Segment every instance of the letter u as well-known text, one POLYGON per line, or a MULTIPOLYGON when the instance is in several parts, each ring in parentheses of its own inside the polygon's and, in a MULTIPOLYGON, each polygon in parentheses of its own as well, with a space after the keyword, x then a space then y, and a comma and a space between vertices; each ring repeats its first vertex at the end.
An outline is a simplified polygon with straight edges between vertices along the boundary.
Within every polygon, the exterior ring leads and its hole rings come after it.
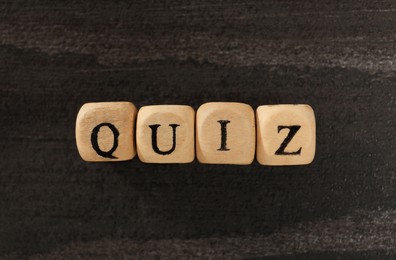
POLYGON ((172 139, 173 139, 172 147, 167 151, 161 151, 158 147, 157 136, 157 132, 158 128, 162 125, 158 124, 153 124, 155 125, 149 125, 152 131, 152 147, 155 152, 161 155, 168 155, 172 153, 176 148, 176 128, 181 125, 175 124, 169 124, 170 127, 172 127, 173 135, 172 139))

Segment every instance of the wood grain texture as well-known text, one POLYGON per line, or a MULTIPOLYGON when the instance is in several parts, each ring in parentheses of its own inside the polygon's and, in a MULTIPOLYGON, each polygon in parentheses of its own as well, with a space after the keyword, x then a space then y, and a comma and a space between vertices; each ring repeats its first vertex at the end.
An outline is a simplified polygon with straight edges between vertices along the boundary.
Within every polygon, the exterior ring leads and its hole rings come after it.
POLYGON ((352 259, 395 258, 396 252, 395 227, 396 198, 395 155, 396 77, 395 73, 396 5, 393 0, 327 1, 175 1, 44 1, 0 0, 0 7, 0 136, 1 157, 0 166, 0 253, 1 258, 66 259, 79 257, 96 259, 137 257, 150 258, 257 258, 274 257, 278 259, 338 257, 352 259), (156 104, 188 104, 197 109, 202 103, 214 101, 244 102, 255 107, 264 104, 291 103, 309 104, 314 108, 317 121, 317 152, 313 165, 294 167, 264 167, 255 162, 251 166, 207 165, 196 163, 181 165, 164 165, 144 164, 136 160, 120 163, 88 164, 79 158, 74 139, 75 118, 81 105, 87 102, 131 100, 137 107, 156 104))

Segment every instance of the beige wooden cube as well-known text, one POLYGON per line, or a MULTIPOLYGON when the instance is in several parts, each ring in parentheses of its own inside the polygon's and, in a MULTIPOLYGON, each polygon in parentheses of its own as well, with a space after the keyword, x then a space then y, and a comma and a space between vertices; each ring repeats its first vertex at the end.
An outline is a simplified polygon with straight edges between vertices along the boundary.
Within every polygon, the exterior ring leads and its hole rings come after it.
POLYGON ((139 111, 137 119, 136 137, 137 139, 137 151, 139 159, 143 162, 150 163, 189 163, 193 161, 195 157, 194 128, 195 118, 195 112, 192 107, 183 105, 154 105, 142 107, 139 111))
POLYGON ((97 103, 87 103, 82 106, 77 116, 76 125, 76 141, 79 153, 83 160, 93 162, 98 162, 121 161, 130 160, 135 156, 136 152, 134 137, 134 129, 137 111, 134 105, 129 102, 99 102, 97 103))
POLYGON ((290 165, 302 165, 311 163, 314 159, 316 142, 316 126, 314 113, 312 108, 308 105, 265 105, 257 108, 257 159, 260 164, 273 166, 290 165))
POLYGON ((200 106, 197 112, 196 131, 196 151, 199 162, 211 164, 235 164, 244 165, 251 164, 254 159, 256 134, 255 129, 255 117, 254 112, 251 106, 243 103, 223 102, 206 103, 200 106))

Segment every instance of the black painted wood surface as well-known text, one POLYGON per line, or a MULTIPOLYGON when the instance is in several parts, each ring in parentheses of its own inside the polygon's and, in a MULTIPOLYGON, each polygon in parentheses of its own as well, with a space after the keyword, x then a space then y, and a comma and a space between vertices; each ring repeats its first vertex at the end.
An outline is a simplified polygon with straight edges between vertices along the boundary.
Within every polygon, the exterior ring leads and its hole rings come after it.
POLYGON ((332 259, 337 257, 351 259, 396 258, 395 126, 396 106, 396 4, 394 0, 326 1, 174 1, 43 1, 1 0, 0 5, 0 148, 0 254, 3 258, 62 259, 197 258, 219 258, 332 259), (165 165, 143 164, 137 159, 122 163, 86 163, 81 160, 76 149, 74 137, 75 118, 80 107, 84 102, 129 100, 139 107, 152 104, 187 104, 197 108, 200 104, 211 101, 240 101, 256 107, 263 104, 292 103, 307 103, 313 106, 317 117, 317 155, 313 164, 299 167, 263 167, 256 162, 250 166, 204 165, 196 162, 184 165, 165 165))

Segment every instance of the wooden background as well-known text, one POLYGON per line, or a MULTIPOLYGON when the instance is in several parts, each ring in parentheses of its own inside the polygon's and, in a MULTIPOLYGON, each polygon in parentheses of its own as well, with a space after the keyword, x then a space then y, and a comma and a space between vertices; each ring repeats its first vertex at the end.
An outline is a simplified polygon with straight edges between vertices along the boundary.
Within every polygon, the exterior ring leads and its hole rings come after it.
POLYGON ((392 0, 315 1, 295 0, 241 1, 175 1, 44 1, 0 0, 0 19, 0 254, 2 258, 62 259, 199 258, 293 259, 297 258, 332 259, 337 257, 351 259, 396 258, 396 154, 395 150, 396 82, 396 2, 392 0), (84 102, 129 100, 139 107, 152 104, 186 104, 195 107, 210 101, 240 101, 256 107, 263 104, 290 103, 307 103, 313 106, 317 117, 317 157, 312 165, 298 167, 263 167, 256 162, 250 166, 204 165, 196 162, 185 165, 163 165, 143 164, 137 159, 122 163, 84 163, 77 153, 74 137, 75 118, 80 107, 84 102))

